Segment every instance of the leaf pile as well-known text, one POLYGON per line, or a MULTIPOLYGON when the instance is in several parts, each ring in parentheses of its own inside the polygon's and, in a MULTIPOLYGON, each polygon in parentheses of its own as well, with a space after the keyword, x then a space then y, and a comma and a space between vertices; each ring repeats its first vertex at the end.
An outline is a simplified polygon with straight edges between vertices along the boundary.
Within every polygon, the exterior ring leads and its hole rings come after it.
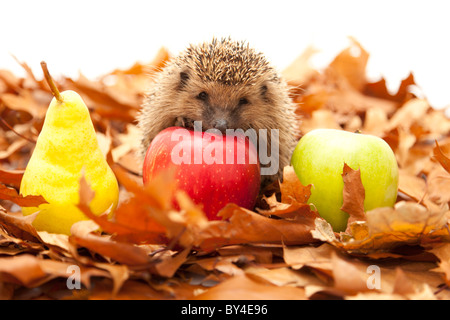
POLYGON ((93 194, 85 180, 81 185, 79 208, 91 219, 74 224, 70 237, 36 230, 32 224, 35 215, 22 217, 21 206, 34 206, 45 201, 42 197, 23 197, 18 194, 21 178, 38 136, 52 95, 43 80, 38 80, 27 64, 19 61, 28 76, 21 78, 6 70, 0 70, 0 292, 1 299, 328 299, 450 299, 450 231, 448 225, 450 214, 450 122, 441 111, 433 109, 414 81, 413 73, 404 79, 395 93, 389 92, 384 79, 370 83, 366 78, 366 65, 370 55, 353 39, 351 45, 322 70, 313 69, 308 62, 316 51, 310 47, 282 73, 292 87, 303 134, 315 128, 333 128, 351 131, 357 130, 383 138, 395 152, 400 170, 399 194, 395 208, 380 208, 367 212, 363 210, 364 191, 358 171, 344 167, 344 202, 342 207, 350 216, 347 230, 337 234, 307 202, 312 186, 302 186, 291 167, 285 167, 283 181, 264 191, 254 212, 229 203, 220 213, 224 220, 208 222, 200 206, 194 205, 184 192, 177 191, 170 172, 162 173, 153 184, 143 187, 139 163, 135 156, 139 141, 135 119, 147 87, 153 76, 172 56, 163 48, 149 64, 137 63, 127 70, 118 70, 94 80, 79 75, 78 79, 64 78, 56 79, 60 90, 73 89, 82 96, 90 110, 100 145, 120 183, 119 206, 113 218, 93 215, 88 208, 93 194), (80 271, 81 289, 69 289, 75 265, 80 271), (172 197, 177 199, 180 210, 172 208, 172 197))

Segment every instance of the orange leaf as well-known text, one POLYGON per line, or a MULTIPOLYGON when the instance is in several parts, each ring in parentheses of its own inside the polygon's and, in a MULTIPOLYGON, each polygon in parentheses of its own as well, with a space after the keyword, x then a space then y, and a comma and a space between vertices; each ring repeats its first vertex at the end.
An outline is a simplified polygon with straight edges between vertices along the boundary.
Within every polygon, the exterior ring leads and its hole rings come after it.
POLYGON ((440 261, 438 264, 439 266, 439 270, 435 270, 438 271, 443 272, 445 275, 445 281, 449 286, 450 284, 450 243, 446 243, 441 245, 440 245, 430 250, 440 261))
POLYGON ((32 222, 35 218, 38 212, 27 216, 23 216, 20 212, 14 213, 9 213, 0 206, 0 225, 11 234, 22 239, 33 240, 39 239, 39 236, 35 228, 32 224, 32 222))
POLYGON ((300 203, 296 201, 293 201, 289 204, 278 202, 276 198, 275 194, 268 198, 264 197, 265 202, 269 205, 269 209, 265 210, 257 208, 257 212, 265 216, 274 216, 286 219, 296 219, 300 215, 304 215, 313 212, 318 215, 318 212, 313 211, 310 205, 305 203, 300 203))
POLYGON ((107 237, 102 237, 89 232, 85 232, 82 228, 72 228, 71 231, 72 234, 69 238, 70 242, 86 248, 101 255, 108 257, 120 263, 127 265, 145 265, 149 264, 150 260, 145 250, 132 244, 122 243, 113 241, 107 237))
POLYGON ((297 215, 295 219, 291 220, 283 219, 272 219, 240 207, 234 204, 228 204, 218 213, 226 220, 210 222, 208 227, 206 228, 197 235, 197 245, 206 251, 212 250, 223 245, 250 243, 279 243, 283 242, 286 244, 304 244, 314 242, 311 232, 314 228, 314 222, 317 217, 315 212, 310 211, 302 215, 297 215))
POLYGON ((288 286, 280 287, 270 284, 263 280, 256 277, 252 277, 248 275, 234 276, 230 279, 225 281, 218 285, 207 290, 195 297, 198 300, 302 300, 306 299, 305 293, 304 289, 288 286))
POLYGON ((364 89, 364 93, 368 95, 390 100, 398 102, 402 102, 407 100, 408 96, 412 95, 409 91, 409 87, 415 84, 413 73, 410 73, 406 78, 402 80, 397 92, 395 95, 390 94, 387 88, 386 84, 386 80, 383 78, 376 82, 371 83, 367 83, 364 89))
POLYGON ((117 208, 115 212, 115 220, 109 220, 106 214, 98 216, 91 212, 89 204, 94 197, 94 193, 87 182, 83 174, 80 180, 79 199, 78 207, 85 215, 96 223, 106 232, 113 235, 116 240, 139 244, 142 243, 152 243, 154 244, 167 243, 167 240, 164 234, 166 230, 165 228, 152 219, 148 211, 153 209, 142 206, 142 201, 133 196, 117 208))
POLYGON ((37 207, 42 204, 47 203, 49 203, 41 196, 30 195, 23 197, 25 196, 19 195, 16 190, 16 189, 8 187, 2 184, 0 184, 0 199, 7 200, 11 201, 22 207, 37 207))
POLYGON ((364 187, 362 183, 360 173, 360 169, 354 170, 345 163, 344 162, 344 166, 342 176, 344 181, 343 196, 343 204, 341 210, 349 214, 348 225, 355 221, 365 221, 366 219, 364 211, 364 206, 365 192, 364 187))
POLYGON ((286 166, 283 171, 283 182, 280 183, 281 198, 281 202, 289 204, 293 202, 294 199, 297 203, 306 204, 311 194, 311 185, 305 186, 301 183, 296 174, 292 166, 286 166))
POLYGON ((442 151, 437 141, 435 141, 436 145, 433 149, 433 155, 447 172, 450 173, 450 160, 442 151))
POLYGON ((20 184, 24 173, 24 170, 8 170, 0 169, 0 182, 7 185, 12 186, 16 188, 20 188, 20 184))
POLYGON ((366 76, 365 78, 366 67, 369 56, 368 52, 364 50, 364 49, 355 39, 351 38, 352 44, 335 57, 327 69, 337 74, 348 81, 355 89, 359 91, 362 90, 366 83, 366 76))

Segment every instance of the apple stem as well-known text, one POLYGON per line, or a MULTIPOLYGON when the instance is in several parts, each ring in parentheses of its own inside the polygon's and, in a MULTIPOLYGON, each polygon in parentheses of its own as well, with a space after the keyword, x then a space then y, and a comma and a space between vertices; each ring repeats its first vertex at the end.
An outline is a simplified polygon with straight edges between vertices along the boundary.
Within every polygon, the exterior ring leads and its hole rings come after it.
POLYGON ((63 100, 63 98, 55 84, 48 70, 47 65, 45 61, 42 61, 41 63, 41 67, 43 71, 45 79, 48 84, 50 88, 52 93, 57 100, 57 101, 62 102, 63 100))

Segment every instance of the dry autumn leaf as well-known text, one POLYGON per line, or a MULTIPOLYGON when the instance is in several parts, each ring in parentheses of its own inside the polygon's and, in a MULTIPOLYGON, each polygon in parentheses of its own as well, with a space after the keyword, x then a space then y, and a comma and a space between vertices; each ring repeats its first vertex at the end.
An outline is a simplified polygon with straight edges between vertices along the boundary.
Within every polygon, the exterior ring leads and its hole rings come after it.
POLYGON ((286 166, 283 171, 283 182, 280 182, 281 202, 289 204, 294 202, 294 201, 302 204, 306 204, 311 194, 311 185, 303 186, 297 176, 292 166, 286 166))
POLYGON ((289 286, 280 287, 270 284, 263 280, 254 278, 247 275, 240 276, 236 276, 228 280, 224 281, 220 284, 212 288, 204 290, 203 292, 194 297, 199 300, 304 300, 306 297, 303 289, 289 286))
POLYGON ((0 184, 0 199, 12 201, 13 202, 20 206, 27 207, 37 207, 41 204, 46 203, 48 202, 41 196, 32 196, 34 195, 23 196, 19 194, 18 193, 16 189, 0 184))
POLYGON ((346 80, 353 87, 360 92, 366 84, 365 74, 366 70, 366 66, 369 58, 368 52, 353 38, 351 40, 351 45, 336 56, 334 60, 331 62, 326 71, 331 73, 333 77, 336 75, 341 78, 346 80))
POLYGON ((254 212, 237 206, 233 204, 229 204, 219 213, 226 221, 211 222, 198 236, 198 245, 205 250, 208 251, 224 245, 248 243, 267 243, 267 244, 284 242, 288 244, 302 244, 314 242, 310 232, 314 227, 314 221, 317 216, 315 212, 309 211, 304 214, 299 214, 293 219, 272 219, 261 215, 254 212))
POLYGON ((334 234, 330 225, 323 221, 316 221, 316 228, 312 234, 316 238, 331 243, 337 247, 353 253, 362 253, 367 254, 387 251, 403 245, 413 245, 426 244, 429 242, 449 241, 450 237, 448 226, 449 212, 447 207, 428 209, 422 205, 411 202, 399 201, 394 208, 387 207, 374 209, 370 211, 366 212, 366 221, 357 221, 349 224, 346 233, 339 236, 334 234))
POLYGON ((364 206, 365 192, 364 187, 361 180, 360 170, 353 170, 345 162, 342 175, 344 183, 343 194, 343 204, 341 210, 349 214, 348 225, 356 221, 365 221, 366 219, 364 211, 364 206))
POLYGON ((450 173, 450 160, 448 157, 444 155, 437 141, 436 142, 436 146, 433 150, 433 152, 434 156, 447 172, 450 173))
POLYGON ((22 179, 24 171, 25 170, 4 170, 0 169, 0 181, 1 181, 5 184, 13 187, 17 189, 18 188, 20 187, 20 183, 22 179))

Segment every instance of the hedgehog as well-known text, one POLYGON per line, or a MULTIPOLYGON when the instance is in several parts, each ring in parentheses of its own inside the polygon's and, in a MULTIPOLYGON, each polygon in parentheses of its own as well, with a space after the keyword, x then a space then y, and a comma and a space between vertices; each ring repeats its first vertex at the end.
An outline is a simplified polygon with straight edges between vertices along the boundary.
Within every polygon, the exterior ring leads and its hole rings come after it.
MULTIPOLYGON (((174 126, 192 128, 195 121, 201 121, 202 130, 217 129, 224 132, 228 129, 241 129, 245 131, 252 129, 258 134, 256 139, 261 139, 259 134, 261 128, 267 130, 266 150, 272 150, 272 143, 278 143, 278 155, 270 155, 271 159, 277 158, 278 165, 275 171, 262 176, 261 189, 282 177, 283 168, 289 164, 291 155, 299 136, 298 120, 295 111, 295 105, 291 97, 289 87, 276 70, 269 63, 263 54, 250 47, 246 41, 235 41, 230 38, 214 39, 210 41, 195 45, 191 44, 175 58, 171 59, 155 77, 144 99, 137 120, 142 137, 140 151, 141 161, 145 156, 146 151, 154 137, 163 129, 174 126), (278 137, 272 137, 272 132, 276 132, 278 137)), ((261 163, 262 167, 272 165, 261 163)))

